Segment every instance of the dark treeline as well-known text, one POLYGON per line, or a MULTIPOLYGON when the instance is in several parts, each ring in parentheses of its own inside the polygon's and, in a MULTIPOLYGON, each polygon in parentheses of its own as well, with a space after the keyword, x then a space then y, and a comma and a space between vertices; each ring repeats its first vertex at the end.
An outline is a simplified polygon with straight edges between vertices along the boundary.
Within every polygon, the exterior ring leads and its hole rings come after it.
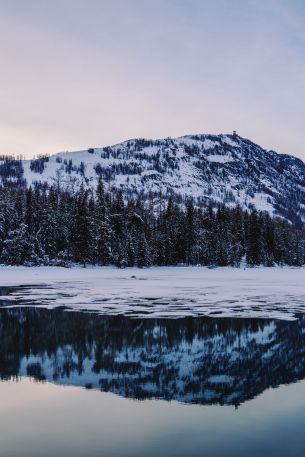
POLYGON ((140 200, 125 202, 120 191, 105 192, 101 178, 95 191, 89 190, 81 186, 78 190, 73 192, 56 186, 38 184, 28 189, 18 186, 0 187, 0 262, 5 264, 46 265, 64 265, 72 263, 126 266, 171 265, 183 264, 202 265, 238 266, 243 259, 250 265, 265 265, 270 266, 276 264, 303 265, 305 261, 305 232, 294 227, 282 219, 272 219, 268 214, 255 211, 248 213, 238 207, 231 209, 221 206, 216 211, 209 207, 204 209, 194 207, 192 201, 188 202, 185 209, 177 205, 170 199, 164 200, 160 199, 160 204, 140 200))

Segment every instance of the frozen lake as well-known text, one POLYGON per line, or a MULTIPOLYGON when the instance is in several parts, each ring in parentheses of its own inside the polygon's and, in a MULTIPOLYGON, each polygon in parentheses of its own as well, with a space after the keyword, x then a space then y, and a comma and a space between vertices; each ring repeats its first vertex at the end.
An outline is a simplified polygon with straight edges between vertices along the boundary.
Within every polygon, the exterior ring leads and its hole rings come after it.
POLYGON ((265 319, 190 317, 178 319, 148 319, 98 315, 90 313, 68 312, 61 308, 51 310, 34 307, 0 308, 0 374, 1 428, 0 455, 7 457, 50 457, 56 455, 83 457, 111 456, 116 457, 227 456, 227 455, 257 457, 262 455, 291 456, 303 456, 305 443, 304 431, 305 385, 305 315, 292 321, 265 319))
POLYGON ((0 392, 1 414, 0 455, 7 457, 50 457, 58 454, 73 457, 143 457, 228 456, 226 455, 257 457, 262 455, 303 456, 305 444, 304 430, 305 386, 305 268, 265 268, 249 269, 182 267, 119 270, 112 268, 22 268, 0 267, 0 392))
POLYGON ((143 269, 131 268, 121 270, 109 267, 101 268, 66 268, 43 267, 35 268, 15 267, 0 267, 0 285, 2 296, 2 305, 8 306, 33 304, 50 308, 65 306, 75 310, 88 310, 110 315, 123 315, 135 317, 172 317, 195 316, 248 317, 293 319, 296 314, 305 312, 305 268, 249 268, 245 269, 223 268, 212 269, 200 267, 159 267, 143 269))

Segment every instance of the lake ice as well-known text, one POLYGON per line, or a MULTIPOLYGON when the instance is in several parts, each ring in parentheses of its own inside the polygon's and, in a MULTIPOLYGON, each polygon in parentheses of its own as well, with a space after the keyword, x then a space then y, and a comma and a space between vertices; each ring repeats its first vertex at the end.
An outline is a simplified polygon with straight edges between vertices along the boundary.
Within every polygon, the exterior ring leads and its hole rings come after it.
POLYGON ((10 306, 34 304, 38 306, 51 308, 62 306, 75 310, 87 310, 109 315, 123 315, 135 317, 172 317, 195 316, 230 317, 252 317, 285 319, 289 320, 294 319, 296 314, 305 312, 305 268, 276 267, 272 268, 219 268, 211 269, 203 267, 155 267, 142 269, 134 268, 118 269, 110 267, 84 268, 78 267, 70 268, 48 267, 0 267, 0 288, 2 288, 1 305, 10 306))

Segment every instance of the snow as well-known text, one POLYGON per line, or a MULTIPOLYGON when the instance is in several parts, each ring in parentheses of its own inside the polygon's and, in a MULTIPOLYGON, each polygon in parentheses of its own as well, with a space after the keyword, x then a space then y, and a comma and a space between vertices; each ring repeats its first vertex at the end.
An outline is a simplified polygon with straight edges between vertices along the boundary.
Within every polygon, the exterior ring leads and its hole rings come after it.
POLYGON ((230 317, 248 317, 269 318, 293 320, 296 314, 305 312, 305 291, 304 286, 305 268, 291 268, 287 267, 234 269, 235 268, 175 267, 154 267, 145 269, 129 268, 121 270, 111 267, 84 268, 76 267, 68 269, 56 267, 0 267, 0 287, 11 286, 14 290, 8 295, 2 295, 0 302, 3 306, 17 306, 29 304, 50 308, 65 306, 72 310, 88 310, 110 315, 117 315, 121 314, 133 317, 172 317, 193 316, 230 317))
POLYGON ((161 193, 165 195, 169 192, 183 199, 191 197, 200 201, 209 201, 213 204, 222 203, 232 207, 238 204, 245 209, 254 207, 259 210, 266 211, 272 216, 281 215, 285 217, 286 211, 281 196, 286 194, 289 199, 291 193, 297 192, 298 198, 291 210, 303 219, 304 191, 304 180, 305 166, 301 161, 295 158, 266 151, 258 146, 242 138, 229 135, 189 135, 177 138, 156 140, 141 144, 138 140, 131 140, 106 148, 94 148, 93 154, 87 151, 63 152, 50 157, 41 174, 31 171, 31 160, 23 161, 24 177, 29 185, 37 181, 52 183, 59 181, 61 185, 75 190, 81 183, 95 189, 98 179, 96 168, 97 164, 102 170, 113 168, 110 182, 106 185, 122 189, 124 195, 134 196, 138 194, 161 193), (65 169, 65 162, 72 161, 73 169, 68 173, 65 169), (85 166, 84 177, 79 170, 82 162, 85 166), (131 164, 136 164, 136 170, 130 171, 131 164), (193 153, 187 149, 195 146, 193 153))
POLYGON ((208 156, 205 158, 211 162, 218 163, 226 163, 234 161, 235 160, 231 157, 227 155, 218 155, 215 154, 215 155, 208 156))

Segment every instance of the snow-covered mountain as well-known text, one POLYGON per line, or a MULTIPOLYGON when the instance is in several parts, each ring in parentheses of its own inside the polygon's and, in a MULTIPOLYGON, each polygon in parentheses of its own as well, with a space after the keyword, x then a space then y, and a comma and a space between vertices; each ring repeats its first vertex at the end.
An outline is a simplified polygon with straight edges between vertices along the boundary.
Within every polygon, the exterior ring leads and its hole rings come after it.
POLYGON ((234 135, 194 135, 156 140, 137 139, 102 148, 90 148, 85 151, 60 153, 50 157, 42 157, 36 160, 12 161, 9 165, 5 161, 0 162, 0 179, 4 181, 17 179, 30 185, 37 181, 50 183, 54 182, 71 187, 79 186, 82 181, 87 186, 96 186, 98 176, 102 176, 108 188, 121 188, 125 197, 130 197, 140 195, 144 198, 154 198, 157 203, 160 194, 167 196, 172 195, 176 201, 182 203, 191 196, 198 205, 209 203, 215 205, 222 203, 231 206, 239 204, 245 209, 267 210, 271 215, 279 215, 294 222, 305 221, 305 164, 298 158, 266 150, 248 140, 234 135))

